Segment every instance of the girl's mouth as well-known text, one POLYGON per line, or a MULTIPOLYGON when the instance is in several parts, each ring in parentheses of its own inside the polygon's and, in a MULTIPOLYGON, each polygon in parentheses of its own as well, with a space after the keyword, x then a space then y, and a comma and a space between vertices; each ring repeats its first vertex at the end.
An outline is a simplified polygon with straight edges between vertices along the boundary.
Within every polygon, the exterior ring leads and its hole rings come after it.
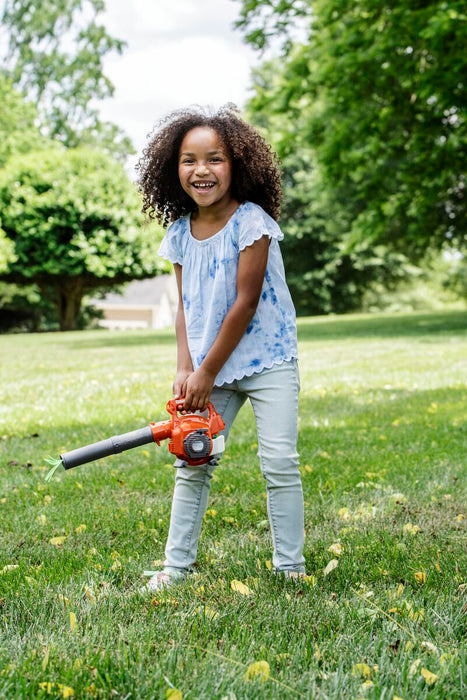
POLYGON ((194 182, 196 183, 192 183, 192 186, 199 191, 208 191, 214 187, 215 183, 213 182, 194 182))

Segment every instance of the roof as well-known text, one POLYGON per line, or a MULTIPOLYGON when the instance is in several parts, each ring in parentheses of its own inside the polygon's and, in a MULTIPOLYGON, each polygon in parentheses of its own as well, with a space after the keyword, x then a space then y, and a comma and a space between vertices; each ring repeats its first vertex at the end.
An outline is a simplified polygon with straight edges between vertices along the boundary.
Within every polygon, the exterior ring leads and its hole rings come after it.
POLYGON ((113 304, 117 306, 141 306, 159 305, 162 296, 166 294, 170 297, 176 296, 175 280, 174 275, 165 274, 153 278, 141 280, 135 280, 129 283, 124 286, 121 293, 113 292, 109 292, 101 299, 92 299, 90 303, 100 304, 98 303, 113 304))

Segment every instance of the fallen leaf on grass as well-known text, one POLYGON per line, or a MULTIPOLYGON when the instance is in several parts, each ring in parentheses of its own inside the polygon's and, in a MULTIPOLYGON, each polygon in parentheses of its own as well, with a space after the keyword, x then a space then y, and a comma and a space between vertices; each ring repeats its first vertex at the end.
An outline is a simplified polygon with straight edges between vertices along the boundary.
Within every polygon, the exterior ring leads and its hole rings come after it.
POLYGON ((343 545, 339 542, 335 543, 334 543, 328 548, 328 552, 338 557, 342 554, 343 550, 343 545))
POLYGON ((69 619, 70 631, 72 632, 76 629, 77 621, 76 615, 74 612, 70 612, 69 615, 69 619))
POLYGON ((364 663, 356 663, 352 668, 352 676, 357 677, 362 677, 366 679, 371 678, 373 674, 373 670, 368 664, 364 663))
POLYGON ((418 584, 424 584, 427 580, 427 576, 426 572, 422 571, 420 572, 415 572, 414 575, 415 579, 418 584))
POLYGON ((17 569, 19 566, 20 565, 12 564, 10 565, 5 565, 0 571, 0 575, 4 574, 10 571, 17 569))
POLYGON ((165 692, 165 699, 168 700, 182 700, 183 696, 181 691, 175 688, 167 688, 165 692))
POLYGON ((413 535, 417 534, 420 530, 420 526, 413 524, 409 522, 410 523, 406 523, 403 527, 403 533, 405 534, 409 534, 413 535))
POLYGON ((374 687, 374 684, 372 680, 365 680, 362 684, 360 690, 364 693, 374 687))
POLYGON ((325 576, 329 575, 338 565, 339 563, 337 559, 332 559, 327 565, 323 571, 324 575, 325 576))
POLYGON ((96 596, 94 592, 90 587, 86 586, 84 590, 84 594, 86 597, 90 602, 90 603, 95 604, 96 602, 96 596))
POLYGON ((407 502, 407 498, 404 494, 400 492, 397 492, 390 495, 389 498, 393 503, 398 504, 402 504, 406 502, 407 502))
POLYGON ((426 684, 429 685, 433 685, 436 681, 438 677, 438 676, 427 669, 422 667, 421 671, 421 675, 424 679, 426 684))
POLYGON ((351 513, 349 509, 346 507, 344 507, 339 509, 338 513, 338 517, 343 520, 349 520, 351 517, 351 513))
POLYGON ((80 525, 76 527, 74 531, 75 531, 76 534, 79 534, 83 532, 87 529, 87 526, 84 524, 80 524, 80 525))
POLYGON ((419 666, 421 663, 421 659, 416 659, 411 665, 408 672, 408 676, 410 677, 414 676, 417 671, 419 666))
POLYGON ((212 621, 213 620, 219 617, 219 613, 215 610, 212 608, 208 606, 198 606, 195 611, 196 613, 204 615, 205 618, 212 621))
POLYGON ((55 546, 59 547, 63 544, 67 537, 65 534, 64 536, 60 536, 54 537, 49 540, 49 543, 55 546))
POLYGON ((244 681, 250 681, 259 678, 261 682, 265 682, 269 678, 270 674, 270 667, 268 662, 264 660, 260 660, 251 664, 247 669, 244 675, 244 681))
POLYGON ((245 584, 242 582, 238 580, 232 580, 230 585, 232 590, 241 594, 242 595, 248 596, 252 594, 252 590, 245 584))
POLYGON ((75 694, 73 688, 59 684, 58 683, 59 688, 61 691, 63 697, 65 698, 74 697, 75 694))
POLYGON ((60 692, 63 698, 67 698, 74 697, 75 693, 73 688, 59 683, 49 682, 43 682, 39 684, 39 688, 46 691, 47 694, 56 694, 57 689, 60 692))

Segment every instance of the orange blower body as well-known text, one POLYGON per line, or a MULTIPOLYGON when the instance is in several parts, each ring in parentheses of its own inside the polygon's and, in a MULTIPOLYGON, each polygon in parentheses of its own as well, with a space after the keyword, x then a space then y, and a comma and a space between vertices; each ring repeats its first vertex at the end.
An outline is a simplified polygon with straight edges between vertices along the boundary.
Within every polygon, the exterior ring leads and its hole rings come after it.
POLYGON ((179 411, 183 410, 184 399, 172 399, 167 402, 166 408, 171 416, 170 420, 150 423, 153 439, 159 446, 161 440, 169 439, 168 450, 179 459, 192 466, 197 466, 206 462, 206 457, 210 455, 213 447, 213 437, 225 427, 223 419, 215 410, 212 404, 208 404, 208 417, 193 413, 178 415, 179 411))

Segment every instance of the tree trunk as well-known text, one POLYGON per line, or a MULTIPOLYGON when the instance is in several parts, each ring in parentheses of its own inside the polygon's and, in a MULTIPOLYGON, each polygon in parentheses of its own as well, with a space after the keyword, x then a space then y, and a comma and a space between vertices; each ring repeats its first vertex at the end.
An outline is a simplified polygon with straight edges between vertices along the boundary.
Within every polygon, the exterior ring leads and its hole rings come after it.
POLYGON ((61 280, 54 286, 55 296, 55 301, 59 321, 60 331, 76 330, 79 313, 84 292, 84 281, 82 277, 69 277, 61 280))

